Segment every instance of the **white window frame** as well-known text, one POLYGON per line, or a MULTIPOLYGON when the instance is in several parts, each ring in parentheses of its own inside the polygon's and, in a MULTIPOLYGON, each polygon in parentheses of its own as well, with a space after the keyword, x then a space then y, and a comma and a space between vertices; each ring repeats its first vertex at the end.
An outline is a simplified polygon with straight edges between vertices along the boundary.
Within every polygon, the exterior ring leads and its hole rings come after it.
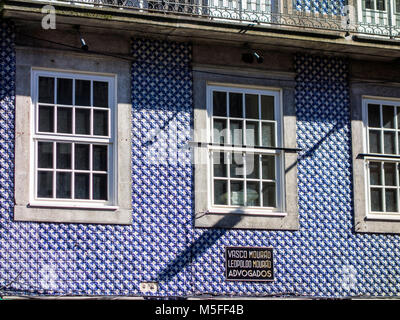
POLYGON ((389 18, 391 18, 392 26, 396 26, 397 24, 398 17, 400 14, 396 9, 396 1, 400 1, 400 0, 390 0, 389 2, 390 8, 388 8, 388 4, 387 0, 385 0, 385 10, 376 10, 377 4, 377 0, 372 0, 374 3, 374 9, 367 9, 366 6, 365 0, 361 0, 357 2, 358 16, 358 21, 363 24, 378 25, 383 23, 385 25, 389 25, 389 18), (391 15, 389 16, 390 11, 391 15))
MULTIPOLYGON (((229 146, 218 146, 212 145, 213 139, 213 124, 212 91, 222 91, 239 93, 243 93, 243 100, 245 93, 251 94, 275 96, 275 128, 276 136, 275 147, 279 148, 284 146, 283 136, 282 93, 280 89, 265 87, 259 87, 240 85, 229 85, 209 83, 207 86, 206 99, 208 120, 207 123, 207 173, 208 171, 207 186, 208 210, 213 213, 220 214, 232 213, 233 214, 244 214, 259 215, 283 217, 287 215, 285 205, 285 185, 284 156, 282 150, 229 146), (213 186, 213 178, 212 150, 217 150, 263 154, 276 155, 275 170, 276 192, 276 207, 245 206, 225 205, 215 205, 213 202, 214 193, 213 186)), ((229 120, 227 121, 227 131, 230 136, 229 120)), ((246 130, 244 130, 243 141, 246 142, 246 130)), ((262 132, 259 128, 259 139, 261 139, 262 132)), ((229 108, 229 94, 227 94, 227 103, 229 108)), ((250 119, 261 123, 265 120, 258 120, 250 119)), ((244 174, 244 181, 247 179, 244 174)), ((231 119, 227 115, 226 119, 231 119)), ((259 109, 261 107, 259 102, 259 109)))
MULTIPOLYGON (((115 177, 117 160, 117 156, 115 150, 117 150, 116 129, 116 119, 115 115, 116 105, 116 83, 114 77, 89 73, 58 71, 53 71, 37 69, 33 69, 31 75, 31 90, 32 94, 31 115, 31 135, 30 152, 31 156, 30 169, 30 198, 29 205, 35 207, 85 208, 98 209, 106 209, 115 210, 119 208, 116 204, 117 192, 115 177), (107 162, 108 168, 107 172, 108 200, 67 199, 45 198, 37 198, 37 140, 43 141, 46 140, 55 142, 86 143, 91 145, 96 144, 109 145, 107 162), (44 77, 65 78, 82 80, 99 81, 108 82, 109 86, 109 93, 108 136, 102 136, 71 134, 63 133, 58 134, 39 132, 38 127, 39 102, 38 101, 38 80, 40 76, 44 77)), ((57 129, 57 115, 54 111, 54 128, 57 129)), ((92 196, 92 179, 89 179, 90 187, 90 199, 92 196)), ((93 113, 94 107, 87 107, 91 112, 91 120, 93 120, 93 113)), ((55 82, 54 84, 55 100, 57 96, 57 87, 55 82)), ((90 169, 92 166, 92 152, 90 152, 90 169)), ((54 147, 53 152, 53 163, 56 157, 54 147)), ((93 133, 93 121, 91 121, 91 133, 93 133)), ((73 166, 71 170, 67 172, 74 172, 73 166)), ((91 99, 93 99, 93 94, 91 91, 91 99)), ((56 185, 54 179, 52 184, 56 185)), ((71 107, 75 107, 74 102, 71 107)), ((73 146, 71 152, 74 153, 73 146)), ((75 98, 73 94, 73 103, 75 98)), ((74 131, 74 122, 72 125, 74 131)), ((73 92, 75 89, 73 85, 73 92)), ((55 171, 58 169, 51 169, 55 171)))
MULTIPOLYGON (((400 183, 399 179, 400 159, 400 144, 399 146, 400 138, 399 136, 400 132, 400 128, 397 121, 395 121, 395 129, 391 129, 383 128, 381 122, 381 128, 379 129, 373 127, 373 130, 387 131, 391 131, 395 132, 395 147, 398 152, 390 156, 399 156, 399 159, 388 157, 384 157, 385 153, 380 153, 379 156, 375 156, 369 152, 369 137, 368 114, 368 104, 376 104, 380 105, 387 104, 400 108, 400 99, 377 97, 364 96, 362 100, 363 139, 363 152, 370 155, 364 157, 364 174, 365 198, 366 218, 373 220, 400 220, 400 183), (396 180, 398 208, 398 212, 384 212, 371 211, 370 187, 369 162, 396 163, 396 180)), ((382 148, 384 148, 383 134, 381 134, 381 140, 382 148)), ((380 108, 380 118, 383 122, 382 108, 380 108)), ((384 196, 382 200, 384 205, 383 210, 385 207, 385 200, 384 196)), ((384 184, 381 188, 385 188, 384 184)))

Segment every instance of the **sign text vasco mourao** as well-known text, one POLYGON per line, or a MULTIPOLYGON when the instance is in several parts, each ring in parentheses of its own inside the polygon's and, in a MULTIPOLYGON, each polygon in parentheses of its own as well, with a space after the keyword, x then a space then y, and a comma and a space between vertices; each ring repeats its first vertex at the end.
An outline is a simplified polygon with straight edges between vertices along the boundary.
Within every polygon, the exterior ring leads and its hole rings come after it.
POLYGON ((231 281, 274 281, 273 268, 273 248, 269 247, 225 247, 225 255, 226 263, 225 267, 226 275, 226 280, 231 281))

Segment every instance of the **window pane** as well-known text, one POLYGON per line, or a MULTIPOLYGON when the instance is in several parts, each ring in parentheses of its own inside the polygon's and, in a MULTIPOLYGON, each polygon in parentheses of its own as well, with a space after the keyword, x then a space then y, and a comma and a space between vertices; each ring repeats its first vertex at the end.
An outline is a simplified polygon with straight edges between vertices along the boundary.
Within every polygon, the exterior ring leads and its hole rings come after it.
POLYGON ((376 0, 377 2, 376 1, 377 5, 377 10, 384 11, 385 11, 385 1, 387 0, 376 0))
POLYGON ((66 108, 58 107, 57 110, 57 132, 62 133, 72 133, 72 108, 66 108))
POLYGON ((382 189, 378 188, 371 188, 371 210, 374 211, 381 211, 383 210, 382 199, 382 189))
POLYGON ((275 146, 275 124, 273 123, 263 123, 262 126, 262 146, 272 147, 275 146))
POLYGON ((259 144, 259 132, 258 127, 259 129, 259 124, 258 122, 254 122, 246 121, 246 145, 251 146, 258 146, 259 144))
POLYGON ((226 92, 222 92, 214 91, 213 94, 213 115, 215 116, 219 116, 226 117, 227 115, 227 101, 226 92))
POLYGON ((108 187, 107 186, 107 174, 93 174, 93 199, 98 200, 107 200, 108 187))
POLYGON ((90 106, 90 96, 91 92, 90 91, 90 81, 86 80, 76 80, 75 85, 75 105, 86 106, 90 106))
POLYGON ((394 154, 395 152, 395 133, 393 132, 385 132, 384 135, 384 153, 387 154, 394 154))
POLYGON ((257 119, 259 119, 259 112, 258 95, 250 94, 246 94, 245 97, 245 102, 246 118, 257 119))
POLYGON ((395 163, 384 163, 384 167, 385 183, 386 186, 395 186, 396 184, 396 169, 395 171, 396 166, 395 163))
POLYGON ((397 206, 397 189, 386 189, 385 193, 386 211, 387 212, 396 212, 398 211, 397 206))
POLYGON ((37 192, 37 196, 41 198, 52 198, 53 196, 53 172, 39 171, 38 172, 38 176, 37 187, 38 191, 37 192))
POLYGON ((71 153, 72 147, 71 143, 57 143, 56 160, 58 170, 59 169, 71 169, 71 158, 72 154, 71 153))
POLYGON ((244 172, 244 167, 243 154, 241 153, 233 153, 231 158, 230 175, 233 178, 243 178, 244 172))
POLYGON ((72 105, 72 90, 73 92, 72 83, 73 79, 66 79, 58 78, 57 81, 57 103, 59 104, 72 105))
POLYGON ((365 0, 365 8, 368 9, 374 9, 374 0, 365 0))
POLYGON ((231 144, 236 145, 242 145, 243 143, 243 121, 237 120, 231 120, 230 122, 231 140, 231 144))
POLYGON ((106 111, 94 110, 94 121, 93 125, 94 135, 108 136, 108 111, 106 111))
POLYGON ((380 139, 381 132, 379 131, 373 130, 369 130, 369 152, 374 153, 381 153, 381 137, 380 139))
POLYGON ((248 178, 258 179, 260 175, 259 172, 259 155, 256 155, 251 153, 247 153, 246 156, 246 174, 248 178))
POLYGON ((394 116, 395 118, 394 107, 392 106, 388 106, 384 105, 382 106, 383 120, 383 126, 386 128, 395 128, 395 121, 394 116))
POLYGON ((38 168, 53 168, 53 143, 51 142, 38 142, 38 168))
POLYGON ((230 117, 243 118, 243 97, 241 93, 229 93, 229 105, 230 117))
POLYGON ((214 177, 226 177, 227 175, 227 166, 225 160, 225 153, 223 152, 213 152, 213 163, 214 173, 214 177))
POLYGON ((275 157, 273 156, 263 155, 262 158, 262 179, 274 180, 275 178, 275 157))
POLYGON ((249 181, 247 183, 247 206, 260 206, 260 199, 259 182, 249 181))
POLYGON ((381 127, 380 122, 380 106, 375 104, 369 104, 368 107, 368 126, 371 127, 381 127))
POLYGON ((38 101, 42 103, 54 103, 54 78, 44 77, 39 77, 39 96, 38 101))
POLYGON ((39 106, 39 131, 42 132, 54 132, 54 107, 50 106, 39 106))
POLYGON ((227 181, 223 180, 214 180, 214 204, 219 205, 227 205, 227 181))
POLYGON ((273 120, 275 119, 274 110, 274 96, 261 96, 261 119, 266 120, 273 120))
POLYGON ((93 105, 97 107, 108 107, 108 84, 109 83, 105 82, 94 81, 93 84, 93 105))
POLYGON ((213 142, 216 143, 223 144, 227 141, 226 137, 227 133, 226 126, 226 120, 216 119, 214 119, 213 124, 213 142))
POLYGON ((370 179, 370 184, 373 185, 382 185, 381 162, 371 162, 369 163, 370 179))
POLYGON ((75 198, 78 199, 89 199, 89 174, 83 173, 75 173, 75 187, 74 185, 75 191, 75 198))
POLYGON ((75 111, 75 133, 78 134, 90 134, 90 110, 86 109, 81 109, 77 108, 75 111))
POLYGON ((90 149, 90 145, 86 144, 75 144, 75 169, 78 170, 89 170, 90 149))
POLYGON ((69 172, 57 172, 56 181, 56 197, 59 198, 71 198, 71 173, 69 172))
POLYGON ((400 1, 398 0, 396 0, 396 10, 395 8, 396 13, 400 13, 400 1))
POLYGON ((268 182, 264 182, 263 185, 262 191, 263 197, 263 206, 266 207, 276 207, 276 202, 275 187, 275 183, 268 182))
POLYGON ((238 205, 243 206, 244 204, 244 182, 242 181, 231 181, 231 185, 230 183, 231 189, 231 205, 238 205))
POLYGON ((107 160, 108 156, 107 151, 107 146, 105 145, 93 145, 93 170, 98 171, 107 171, 107 160))

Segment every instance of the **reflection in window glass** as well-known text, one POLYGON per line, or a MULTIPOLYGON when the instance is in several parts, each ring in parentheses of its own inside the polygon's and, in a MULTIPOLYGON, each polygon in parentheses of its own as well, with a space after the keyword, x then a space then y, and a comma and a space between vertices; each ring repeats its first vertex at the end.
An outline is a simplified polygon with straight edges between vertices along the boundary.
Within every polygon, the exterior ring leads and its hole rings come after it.
POLYGON ((72 105, 73 101, 72 102, 73 88, 73 81, 72 79, 68 79, 58 78, 57 81, 57 104, 72 105))
POLYGON ((90 169, 89 165, 90 153, 90 145, 88 144, 75 144, 75 169, 78 170, 88 170, 90 169))
POLYGON ((240 93, 229 93, 229 107, 230 117, 239 118, 243 118, 243 95, 240 93))
POLYGON ((39 141, 38 144, 38 168, 53 168, 53 143, 51 142, 43 142, 39 141))
POLYGON ((245 97, 245 109, 246 115, 245 115, 247 119, 259 119, 259 104, 258 102, 259 96, 254 94, 246 94, 245 97))
POLYGON ((221 92, 215 91, 213 94, 213 115, 215 116, 219 116, 226 117, 227 115, 227 96, 226 92, 221 92))
POLYGON ((377 128, 381 126, 380 123, 380 105, 373 104, 369 104, 368 107, 368 123, 369 127, 375 127, 377 128))
POLYGON ((374 0, 365 0, 365 8, 368 9, 374 9, 374 0))
POLYGON ((231 205, 239 206, 243 206, 244 204, 244 182, 242 181, 231 181, 230 188, 231 186, 231 193, 230 197, 231 201, 231 205))
POLYGON ((42 132, 54 132, 54 107, 52 106, 39 106, 39 131, 42 132))
POLYGON ((383 126, 386 128, 395 128, 395 108, 392 106, 387 106, 383 105, 382 107, 383 121, 383 126))
POLYGON ((89 184, 90 175, 85 173, 75 173, 75 198, 78 199, 89 199, 89 192, 90 194, 89 186, 90 182, 89 184))
POLYGON ((93 84, 93 106, 98 107, 102 107, 107 108, 108 106, 108 84, 109 83, 105 82, 94 81, 93 84))
POLYGON ((369 130, 369 152, 372 153, 381 153, 381 132, 376 130, 369 130))
POLYGON ((71 197, 71 172, 57 172, 57 176, 56 177, 57 181, 56 188, 56 197, 59 198, 66 198, 70 199, 71 197))
POLYGON ((96 200, 107 200, 107 191, 108 193, 107 184, 107 175, 105 174, 93 174, 93 199, 96 200))
POLYGON ((75 133, 78 134, 82 134, 89 135, 90 133, 90 110, 88 109, 75 109, 75 133))
POLYGON ((377 10, 381 11, 385 11, 386 10, 385 7, 385 1, 387 0, 376 0, 376 4, 377 10))
POLYGON ((53 104, 54 102, 54 78, 44 77, 39 77, 39 95, 38 99, 39 103, 48 103, 53 104))
POLYGON ((93 129, 93 134, 96 135, 104 136, 108 136, 108 111, 100 110, 94 110, 93 129))
POLYGON ((57 132, 60 133, 72 133, 72 115, 73 113, 72 108, 66 108, 58 107, 57 110, 57 132))
POLYGON ((72 168, 71 164, 72 154, 72 144, 70 143, 57 143, 56 146, 57 151, 56 155, 57 165, 57 169, 70 169, 72 168))
POLYGON ((90 100, 91 92, 91 86, 90 81, 84 80, 76 80, 75 83, 75 105, 82 106, 90 106, 91 104, 91 98, 90 100))
POLYGON ((43 198, 51 198, 53 195, 53 172, 49 171, 38 171, 37 178, 37 191, 38 197, 43 198))

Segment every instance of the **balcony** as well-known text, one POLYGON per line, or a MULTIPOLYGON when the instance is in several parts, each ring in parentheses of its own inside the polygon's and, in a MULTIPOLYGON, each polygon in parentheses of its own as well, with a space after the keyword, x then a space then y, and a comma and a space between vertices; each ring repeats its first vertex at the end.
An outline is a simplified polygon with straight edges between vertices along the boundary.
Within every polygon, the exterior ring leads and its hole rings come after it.
POLYGON ((214 22, 243 24, 244 28, 253 26, 282 27, 291 30, 316 31, 335 31, 353 34, 372 36, 395 40, 400 36, 400 0, 269 0, 153 0, 77 0, 75 1, 46 1, 46 3, 65 4, 94 9, 99 8, 113 10, 118 10, 122 12, 157 13, 162 15, 188 17, 214 22))

